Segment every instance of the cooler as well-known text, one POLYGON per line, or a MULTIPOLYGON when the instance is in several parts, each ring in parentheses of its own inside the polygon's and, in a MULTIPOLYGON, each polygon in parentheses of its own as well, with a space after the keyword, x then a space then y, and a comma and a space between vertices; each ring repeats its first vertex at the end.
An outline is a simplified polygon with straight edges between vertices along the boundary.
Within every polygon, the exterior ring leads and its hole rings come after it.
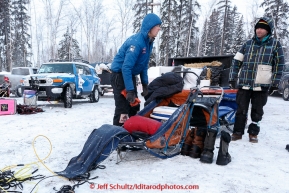
POLYGON ((37 104, 37 98, 36 91, 34 90, 24 90, 23 95, 23 101, 24 99, 23 103, 26 105, 32 106, 36 106, 37 104))

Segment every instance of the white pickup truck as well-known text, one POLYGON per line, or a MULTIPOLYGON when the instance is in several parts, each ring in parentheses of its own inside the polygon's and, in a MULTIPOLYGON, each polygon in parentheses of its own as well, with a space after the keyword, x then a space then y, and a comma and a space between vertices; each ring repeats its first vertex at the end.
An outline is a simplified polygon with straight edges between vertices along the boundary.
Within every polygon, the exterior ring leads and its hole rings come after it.
POLYGON ((21 89, 20 82, 24 76, 29 75, 36 74, 38 70, 37 68, 33 67, 16 67, 12 68, 11 72, 12 73, 4 75, 8 77, 11 84, 10 92, 16 96, 17 96, 21 97, 22 95, 21 89))

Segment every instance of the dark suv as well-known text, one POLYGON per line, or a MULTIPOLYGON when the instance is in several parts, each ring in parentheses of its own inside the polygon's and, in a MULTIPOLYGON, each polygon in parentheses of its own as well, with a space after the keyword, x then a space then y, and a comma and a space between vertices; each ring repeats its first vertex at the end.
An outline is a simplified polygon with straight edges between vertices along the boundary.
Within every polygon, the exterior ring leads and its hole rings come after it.
POLYGON ((288 101, 289 99, 289 62, 287 62, 284 67, 282 76, 279 84, 278 91, 282 96, 285 101, 288 101))

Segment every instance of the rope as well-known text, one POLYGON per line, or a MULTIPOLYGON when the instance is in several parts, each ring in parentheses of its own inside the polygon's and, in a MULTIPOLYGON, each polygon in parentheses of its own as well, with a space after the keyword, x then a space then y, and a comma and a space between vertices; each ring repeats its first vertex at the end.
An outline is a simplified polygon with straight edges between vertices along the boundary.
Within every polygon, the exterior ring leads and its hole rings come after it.
MULTIPOLYGON (((41 179, 33 188, 30 193, 36 188, 39 183, 45 179, 56 176, 62 178, 66 180, 70 180, 66 178, 57 174, 47 167, 44 163, 45 160, 51 155, 52 149, 52 144, 48 137, 47 137, 43 135, 39 135, 34 138, 34 139, 32 144, 34 152, 38 160, 38 161, 33 162, 28 164, 23 165, 25 164, 12 165, 4 167, 0 172, 0 192, 4 191, 6 193, 12 192, 17 193, 22 193, 18 191, 6 191, 10 188, 13 187, 17 187, 21 189, 22 190, 23 189, 23 185, 22 184, 24 181, 41 179), (50 145, 50 149, 48 154, 45 158, 41 159, 38 154, 35 147, 35 142, 38 137, 42 137, 46 138, 50 145), (42 175, 31 176, 37 171, 38 171, 39 166, 39 162, 49 171, 54 175, 47 177, 46 177, 42 175), (24 167, 16 172, 11 171, 12 168, 22 166, 24 167), (33 172, 29 172, 33 169, 32 165, 35 165, 33 164, 37 165, 37 170, 36 168, 33 172)), ((79 176, 79 179, 73 179, 78 181, 77 185, 72 186, 68 185, 63 186, 60 191, 57 192, 59 193, 74 193, 75 186, 76 187, 78 187, 86 182, 91 184, 92 183, 87 180, 90 180, 98 178, 98 176, 91 178, 89 173, 84 174, 86 175, 79 176)), ((105 166, 101 165, 97 165, 92 169, 105 169, 105 166)))
MULTIPOLYGON (((68 180, 64 177, 60 176, 56 174, 45 165, 44 162, 51 154, 52 150, 52 145, 51 141, 45 136, 43 135, 39 135, 34 138, 34 139, 32 144, 34 152, 38 160, 38 161, 33 162, 28 164, 24 164, 12 165, 4 167, 0 172, 0 187, 5 193, 12 192, 10 191, 5 191, 12 187, 17 187, 21 189, 23 189, 23 185, 21 184, 25 181, 30 180, 35 180, 44 178, 44 176, 40 175, 32 176, 39 168, 39 162, 49 171, 54 175, 62 178, 66 180, 68 180), (36 150, 35 146, 35 142, 38 137, 43 137, 47 139, 50 145, 50 149, 48 155, 43 159, 40 158, 36 150), (10 170, 16 167, 19 167, 22 166, 24 167, 16 172, 12 171, 10 170), (33 170, 33 165, 35 165, 38 167, 33 172, 29 172, 33 170)), ((13 192, 17 192, 19 191, 15 191, 13 192)))
POLYGON ((19 193, 19 191, 6 191, 9 189, 14 187, 22 190, 23 189, 23 185, 22 184, 24 181, 41 179, 45 177, 41 175, 31 176, 39 169, 37 169, 32 172, 30 172, 28 171, 32 169, 32 167, 28 165, 21 169, 17 172, 15 173, 14 171, 8 170, 4 172, 0 172, 0 187, 5 193, 10 192, 15 192, 19 193))

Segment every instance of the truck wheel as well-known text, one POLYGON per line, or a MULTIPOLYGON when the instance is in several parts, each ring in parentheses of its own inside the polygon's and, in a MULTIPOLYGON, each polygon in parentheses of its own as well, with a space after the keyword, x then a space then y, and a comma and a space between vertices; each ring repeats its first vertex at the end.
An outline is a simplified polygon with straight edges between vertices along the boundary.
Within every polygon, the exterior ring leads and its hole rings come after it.
POLYGON ((67 108, 71 108, 72 106, 72 90, 70 86, 67 86, 64 91, 64 107, 67 108))
POLYGON ((18 85, 15 90, 15 95, 18 97, 22 97, 23 95, 22 90, 20 85, 18 85))
POLYGON ((90 96, 90 102, 95 103, 93 102, 98 102, 99 100, 99 93, 98 86, 95 86, 90 96))
POLYGON ((289 86, 286 86, 283 91, 283 92, 282 96, 285 101, 288 101, 289 99, 289 86))

